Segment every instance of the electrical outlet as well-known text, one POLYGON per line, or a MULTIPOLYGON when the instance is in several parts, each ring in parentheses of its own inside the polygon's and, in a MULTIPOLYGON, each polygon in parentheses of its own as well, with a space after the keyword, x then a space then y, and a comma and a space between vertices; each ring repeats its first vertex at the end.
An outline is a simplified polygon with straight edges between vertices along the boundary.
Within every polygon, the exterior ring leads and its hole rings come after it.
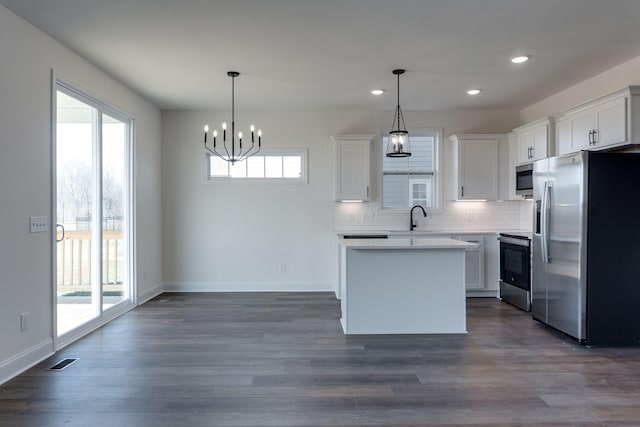
POLYGON ((474 214, 473 210, 468 210, 467 213, 467 222, 472 222, 473 220, 474 214))
POLYGON ((27 312, 20 314, 20 329, 21 331, 25 331, 29 329, 28 319, 29 313, 27 312))
POLYGON ((30 232, 33 233, 45 232, 48 231, 48 227, 47 218, 46 216, 31 216, 30 219, 30 232))
POLYGON ((286 272, 287 268, 287 265, 285 263, 281 263, 279 267, 279 271, 283 273, 286 272))
POLYGON ((354 220, 354 215, 353 213, 349 213, 348 215, 347 213, 347 221, 349 222, 353 222, 354 220))
POLYGON ((143 280, 147 280, 148 278, 148 273, 147 271, 143 271, 143 280))
POLYGON ((374 216, 373 212, 367 212, 363 213, 363 220, 368 222, 372 222, 374 220, 374 216))

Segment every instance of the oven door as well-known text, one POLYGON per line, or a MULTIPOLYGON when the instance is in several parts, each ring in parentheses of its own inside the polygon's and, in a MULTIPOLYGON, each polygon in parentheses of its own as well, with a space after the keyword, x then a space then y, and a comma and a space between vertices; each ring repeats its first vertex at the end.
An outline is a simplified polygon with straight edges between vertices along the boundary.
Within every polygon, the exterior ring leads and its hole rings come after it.
MULTIPOLYGON (((515 242, 511 243, 508 238, 500 238, 500 279, 504 282, 528 291, 530 290, 530 249, 527 241, 523 242, 515 242)), ((519 239, 510 239, 514 241, 519 239)))

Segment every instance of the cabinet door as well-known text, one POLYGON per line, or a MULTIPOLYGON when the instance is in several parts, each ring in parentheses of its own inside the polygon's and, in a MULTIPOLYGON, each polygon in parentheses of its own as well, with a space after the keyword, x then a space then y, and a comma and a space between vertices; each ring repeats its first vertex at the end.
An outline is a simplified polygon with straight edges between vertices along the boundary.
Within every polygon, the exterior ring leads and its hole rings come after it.
POLYGON ((548 125, 543 125, 538 127, 537 127, 531 131, 532 135, 532 160, 537 160, 542 159, 548 157, 548 125))
POLYGON ((336 200, 370 200, 370 140, 337 140, 337 155, 336 200))
POLYGON ((556 136, 557 154, 562 155, 567 154, 572 152, 572 142, 571 125, 571 121, 568 117, 557 121, 555 126, 556 132, 556 136))
POLYGON ((625 143, 627 140, 626 102, 626 97, 622 97, 608 102, 594 108, 595 124, 595 142, 594 146, 598 148, 610 145, 625 143))
POLYGON ((518 136, 519 152, 519 163, 528 163, 532 161, 533 154, 534 140, 534 135, 533 131, 521 132, 518 136))
POLYGON ((498 140, 494 139, 488 139, 486 140, 461 140, 459 148, 459 178, 458 199, 483 199, 494 200, 498 198, 498 140))
POLYGON ((465 251, 465 288, 470 290, 483 289, 484 287, 482 269, 482 251, 478 249, 469 249, 465 251))
POLYGON ((593 110, 589 109, 571 117, 571 137, 572 143, 571 152, 577 152, 581 150, 588 150, 593 147, 590 143, 591 139, 590 134, 594 128, 593 110))

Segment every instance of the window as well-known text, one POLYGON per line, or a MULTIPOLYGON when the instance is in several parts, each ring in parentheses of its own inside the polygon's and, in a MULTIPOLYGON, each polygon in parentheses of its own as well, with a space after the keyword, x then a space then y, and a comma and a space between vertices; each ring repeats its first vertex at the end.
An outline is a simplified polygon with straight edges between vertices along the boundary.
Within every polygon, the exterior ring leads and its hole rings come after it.
POLYGON ((385 157, 388 136, 382 137, 382 207, 386 209, 404 209, 416 205, 420 205, 424 207, 437 207, 437 190, 438 150, 439 132, 434 131, 411 136, 411 144, 412 156, 403 158, 397 158, 385 157))
POLYGON ((423 207, 428 207, 427 202, 428 200, 432 200, 431 188, 432 188, 430 179, 423 178, 419 179, 411 178, 409 181, 409 197, 411 206, 419 205, 423 207))
POLYGON ((250 157, 245 160, 232 164, 214 155, 206 152, 206 179, 210 182, 227 182, 234 181, 243 182, 294 183, 307 183, 307 149, 263 149, 260 153, 250 157))

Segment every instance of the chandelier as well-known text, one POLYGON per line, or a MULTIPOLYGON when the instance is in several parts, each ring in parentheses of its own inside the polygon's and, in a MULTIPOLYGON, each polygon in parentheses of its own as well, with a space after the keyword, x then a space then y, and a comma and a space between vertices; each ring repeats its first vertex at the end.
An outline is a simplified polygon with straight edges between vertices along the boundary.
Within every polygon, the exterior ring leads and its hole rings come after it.
POLYGON ((386 155, 388 157, 407 157, 411 156, 411 149, 410 145, 409 134, 406 129, 400 105, 400 75, 404 73, 405 69, 393 69, 393 74, 397 76, 397 102, 392 129, 389 133, 386 155))
POLYGON ((257 147, 255 144, 255 128, 252 124, 250 128, 251 136, 251 144, 245 144, 243 148, 243 136, 242 132, 238 132, 238 146, 236 146, 235 121, 235 78, 241 74, 236 71, 230 71, 226 74, 232 78, 232 94, 231 123, 230 142, 227 141, 227 126, 226 122, 222 122, 222 140, 221 147, 218 146, 218 133, 215 129, 212 134, 213 144, 211 149, 207 144, 207 139, 209 131, 209 126, 205 124, 204 131, 204 148, 212 154, 232 164, 242 161, 259 152, 261 147, 261 130, 257 130, 257 147))

